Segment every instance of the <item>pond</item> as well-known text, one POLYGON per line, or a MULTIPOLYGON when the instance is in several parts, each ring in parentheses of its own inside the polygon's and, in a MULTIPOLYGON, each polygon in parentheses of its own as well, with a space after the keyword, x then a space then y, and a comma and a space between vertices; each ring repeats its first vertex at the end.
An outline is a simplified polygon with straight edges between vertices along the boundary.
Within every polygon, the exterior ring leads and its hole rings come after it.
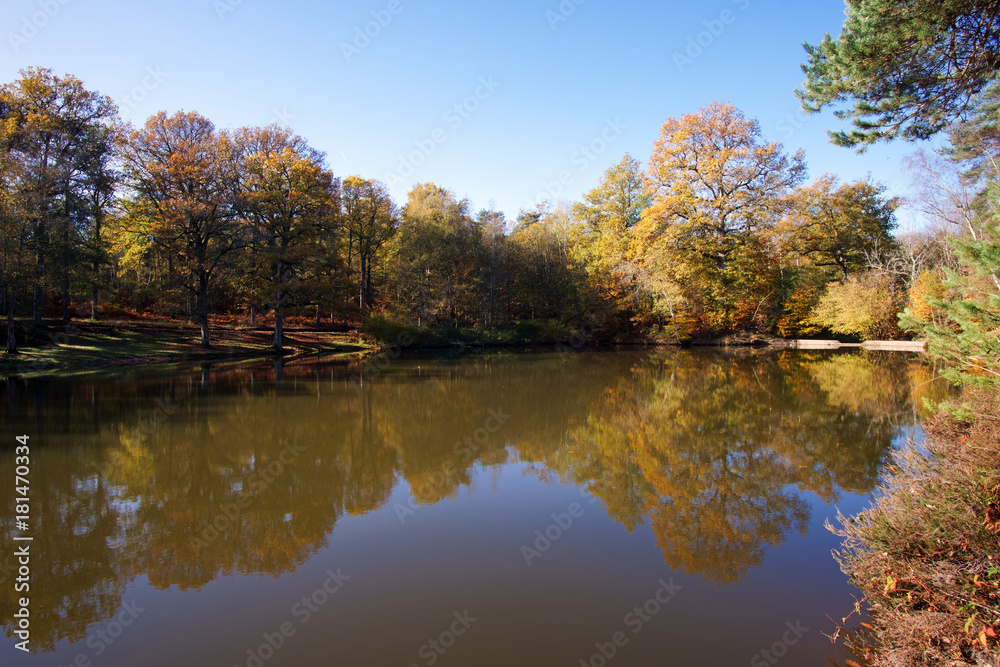
POLYGON ((0 396, 0 503, 15 508, 15 436, 30 436, 30 489, 27 531, 7 509, 2 516, 4 665, 196 666, 583 666, 843 664, 847 656, 825 636, 852 609, 855 594, 830 553, 840 542, 823 524, 864 508, 895 448, 919 433, 923 396, 935 390, 930 371, 916 357, 899 353, 681 350, 660 352, 490 353, 274 364, 267 362, 7 381, 0 396), (14 648, 21 596, 29 597, 29 654, 14 648), (16 593, 17 548, 30 544, 30 591, 16 593))

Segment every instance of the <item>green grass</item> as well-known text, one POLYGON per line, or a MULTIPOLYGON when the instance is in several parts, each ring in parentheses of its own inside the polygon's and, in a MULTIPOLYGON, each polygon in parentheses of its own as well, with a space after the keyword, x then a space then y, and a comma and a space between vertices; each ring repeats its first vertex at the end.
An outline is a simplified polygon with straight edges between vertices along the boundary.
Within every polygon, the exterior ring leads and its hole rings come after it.
POLYGON ((555 320, 525 320, 508 327, 487 331, 466 327, 457 327, 446 324, 432 326, 425 323, 419 326, 403 322, 399 319, 383 314, 376 314, 367 319, 361 330, 365 337, 379 344, 386 345, 399 344, 405 341, 406 346, 422 348, 447 347, 457 345, 514 346, 547 345, 566 342, 572 340, 575 332, 573 327, 555 320))

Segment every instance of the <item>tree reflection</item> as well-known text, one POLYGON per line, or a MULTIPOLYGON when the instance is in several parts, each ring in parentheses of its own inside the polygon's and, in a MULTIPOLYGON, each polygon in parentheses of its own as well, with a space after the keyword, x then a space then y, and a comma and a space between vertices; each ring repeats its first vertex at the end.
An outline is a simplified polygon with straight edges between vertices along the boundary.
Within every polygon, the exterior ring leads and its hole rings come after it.
POLYGON ((767 546, 780 544, 790 529, 805 533, 809 518, 808 505, 794 489, 811 491, 826 500, 835 500, 838 489, 864 494, 873 488, 903 416, 909 410, 907 366, 868 354, 813 358, 799 354, 726 356, 681 354, 671 357, 653 357, 606 389, 602 406, 593 409, 586 425, 572 431, 572 443, 552 458, 553 465, 602 500, 610 515, 630 530, 648 520, 670 567, 723 583, 739 580, 746 571, 761 564, 767 546), (843 382, 852 377, 862 379, 847 392, 843 382))
MULTIPOLYGON (((556 476, 586 488, 628 530, 649 524, 670 567, 724 583, 738 580, 793 530, 804 532, 810 516, 803 490, 832 501, 842 491, 862 493, 872 490, 900 425, 914 421, 911 393, 931 394, 928 370, 887 354, 711 354, 684 352, 662 354, 486 356, 456 362, 398 363, 361 387, 349 381, 362 369, 355 366, 245 365, 233 370, 205 369, 166 378, 144 375, 6 385, 4 440, 18 430, 40 434, 32 451, 38 474, 33 477, 33 582, 46 582, 32 589, 32 647, 49 652, 59 640, 80 641, 88 626, 117 612, 125 586, 142 574, 156 587, 200 588, 222 575, 288 574, 325 546, 340 517, 383 509, 397 484, 404 480, 417 503, 432 504, 453 496, 476 479, 475 466, 500 467, 514 460, 544 479, 556 476), (513 416, 494 432, 483 430, 491 409, 513 416)), ((16 606, 12 586, 4 586, 0 614, 10 619, 16 606)), ((0 486, 0 502, 11 507, 13 490, 0 486)), ((13 535, 10 517, 0 519, 4 540, 13 535)), ((0 460, 0 475, 6 475, 12 456, 0 460)))
MULTIPOLYGON (((71 459, 67 458, 31 477, 31 556, 30 592, 16 593, 14 589, 14 558, 5 555, 4 562, 10 569, 3 578, 4 597, 0 603, 0 611, 5 619, 10 619, 17 608, 16 600, 23 595, 31 600, 31 648, 36 651, 52 651, 57 640, 77 641, 84 638, 88 624, 111 616, 118 610, 125 585, 129 581, 118 544, 121 534, 119 523, 121 508, 114 506, 114 490, 96 475, 77 473, 71 459)), ((11 539, 16 532, 13 517, 7 517, 3 525, 4 544, 17 544, 11 539)), ((4 507, 13 508, 13 494, 4 488, 4 507)), ((12 636, 13 627, 5 626, 6 636, 12 636)))

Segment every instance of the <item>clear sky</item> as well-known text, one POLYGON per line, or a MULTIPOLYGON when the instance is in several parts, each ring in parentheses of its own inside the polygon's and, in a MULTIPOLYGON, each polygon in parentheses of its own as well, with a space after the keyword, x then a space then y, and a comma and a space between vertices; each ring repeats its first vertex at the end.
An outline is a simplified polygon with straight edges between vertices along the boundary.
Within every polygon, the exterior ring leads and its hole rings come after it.
MULTIPOLYGON (((364 0, 324 2, 301 0, 4 0, 0 13, 0 81, 13 81, 22 67, 41 66, 80 77, 88 87, 114 97, 126 118, 139 125, 155 111, 197 110, 221 128, 278 123, 289 126, 328 156, 329 165, 339 177, 355 174, 382 179, 401 205, 413 183, 432 181, 470 200, 474 210, 494 205, 510 219, 542 198, 574 200, 596 185, 603 171, 627 152, 646 163, 663 122, 717 100, 733 104, 760 121, 765 138, 781 142, 789 152, 804 148, 812 180, 829 171, 849 181, 869 174, 889 186, 892 195, 907 196, 909 181, 901 160, 916 148, 910 144, 879 146, 862 155, 828 144, 825 131, 842 125, 830 112, 809 116, 801 112, 793 89, 802 82, 803 41, 817 42, 827 32, 838 33, 843 18, 844 0, 653 2, 623 0, 507 0, 503 2, 460 2, 456 0, 364 0)), ((905 210, 899 217, 906 228, 913 218, 905 210)))

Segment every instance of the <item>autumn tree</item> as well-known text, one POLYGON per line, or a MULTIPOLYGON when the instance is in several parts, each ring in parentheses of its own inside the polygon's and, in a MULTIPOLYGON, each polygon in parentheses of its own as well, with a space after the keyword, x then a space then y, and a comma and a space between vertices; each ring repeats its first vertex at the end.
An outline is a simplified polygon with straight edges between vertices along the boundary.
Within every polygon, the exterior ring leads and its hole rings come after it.
POLYGON ((573 217, 583 226, 596 258, 623 259, 628 249, 629 233, 641 220, 643 212, 649 205, 650 200, 640 162, 626 153, 620 162, 606 170, 597 186, 585 194, 583 200, 573 205, 573 217))
POLYGON ((732 105, 714 103, 693 114, 669 119, 663 126, 650 161, 648 174, 653 202, 643 215, 638 237, 648 263, 653 256, 661 266, 669 266, 693 303, 701 303, 712 328, 741 328, 752 323, 768 295, 776 261, 766 235, 788 208, 788 192, 802 181, 806 168, 801 151, 789 158, 778 143, 762 141, 759 121, 747 118, 732 105))
POLYGON ((633 255, 635 231, 650 200, 640 162, 626 153, 619 163, 609 168, 602 177, 599 185, 585 194, 583 200, 573 205, 573 216, 580 228, 575 248, 589 275, 606 299, 622 310, 634 305, 636 281, 636 267, 633 255))
POLYGON ((89 260, 90 276, 90 316, 93 321, 98 319, 101 287, 106 286, 111 263, 110 244, 106 236, 107 220, 114 214, 121 175, 116 166, 120 127, 102 126, 87 143, 82 155, 83 175, 80 184, 81 208, 89 222, 83 241, 82 255, 84 259, 89 260))
POLYGON ((17 195, 17 191, 13 184, 17 177, 11 172, 17 168, 4 154, 0 152, 0 287, 4 313, 6 317, 6 336, 5 351, 9 354, 17 353, 16 324, 15 318, 18 300, 21 295, 22 287, 31 277, 31 262, 30 247, 32 227, 17 195))
POLYGON ((208 310, 209 289, 225 260, 246 243, 234 215, 233 201, 234 193, 220 139, 212 122, 197 113, 181 111, 169 117, 163 111, 151 117, 142 128, 130 132, 122 151, 125 177, 132 196, 124 203, 133 228, 169 254, 184 287, 195 299, 193 314, 201 328, 201 346, 210 348, 208 310))
POLYGON ((393 242, 393 257, 395 289, 401 304, 410 310, 418 321, 449 322, 456 326, 473 321, 477 313, 475 298, 478 276, 475 259, 480 238, 470 213, 468 200, 458 200, 452 192, 432 183, 421 183, 413 187, 403 210, 399 231, 393 242))
POLYGON ((871 254, 877 251, 885 251, 896 245, 890 233, 896 228, 895 211, 899 204, 899 199, 885 197, 885 187, 866 180, 838 185, 836 177, 827 174, 810 186, 800 188, 793 197, 794 205, 789 215, 779 227, 788 249, 808 259, 814 266, 834 269, 842 280, 846 280, 849 274, 864 269, 871 254))
POLYGON ((828 33, 818 45, 804 44, 809 61, 802 67, 808 78, 797 93, 805 110, 814 112, 846 102, 852 106, 836 110, 837 117, 852 120, 854 130, 830 132, 831 141, 837 145, 864 148, 879 141, 900 138, 908 140, 926 139, 944 129, 976 104, 977 95, 995 79, 1000 62, 1000 5, 991 0, 913 0, 903 3, 892 0, 847 0, 846 17, 837 40, 828 33))
POLYGON ((479 286, 480 319, 484 327, 489 331, 510 317, 510 307, 514 296, 513 289, 517 255, 513 245, 507 235, 507 222, 503 212, 491 209, 480 209, 474 219, 480 237, 479 252, 480 277, 479 286))
POLYGON ((830 285, 813 312, 810 322, 840 335, 853 336, 863 339, 896 339, 900 332, 897 322, 897 315, 905 305, 906 292, 901 287, 895 277, 879 271, 868 271, 863 273, 851 275, 841 283, 834 283, 830 285))
POLYGON ((516 250, 517 260, 514 279, 517 303, 513 314, 519 319, 555 319, 580 320, 583 314, 581 290, 586 289, 586 274, 582 265, 573 260, 572 251, 574 229, 570 212, 566 206, 552 206, 547 201, 531 211, 522 211, 509 237, 516 250))
POLYGON ((287 306, 303 289, 303 283, 309 279, 309 265, 318 258, 317 244, 323 231, 337 224, 339 184, 324 164, 325 157, 287 129, 271 126, 263 128, 243 128, 224 138, 227 151, 231 153, 232 178, 237 184, 236 209, 251 228, 247 231, 259 241, 250 263, 259 267, 266 298, 274 312, 274 349, 281 351, 283 346, 283 325, 287 306))
POLYGON ((358 264, 358 302, 360 313, 363 320, 373 298, 372 269, 383 249, 397 231, 400 215, 384 184, 377 180, 351 176, 343 182, 343 217, 348 239, 347 257, 350 264, 356 256, 358 264))
POLYGON ((821 296, 818 285, 806 283, 796 285, 784 301, 782 314, 777 323, 777 332, 779 336, 786 338, 796 338, 812 336, 821 330, 812 319, 813 311, 818 304, 821 296))
POLYGON ((18 353, 15 326, 16 305, 21 285, 27 272, 28 246, 30 239, 30 227, 28 218, 16 195, 16 184, 19 178, 19 164, 13 157, 13 140, 17 127, 17 120, 7 112, 8 104, 5 98, 0 97, 0 190, 0 287, 2 291, 3 310, 6 318, 6 337, 5 350, 7 354, 18 353))
POLYGON ((110 98, 86 89, 80 80, 71 76, 60 77, 48 69, 30 68, 22 71, 20 79, 0 89, 1 138, 7 158, 17 169, 7 171, 7 185, 19 200, 22 214, 28 216, 32 229, 29 248, 34 255, 32 308, 34 324, 41 324, 44 294, 47 284, 58 288, 64 321, 69 319, 71 282, 75 268, 85 257, 82 251, 85 238, 98 229, 109 205, 115 177, 110 167, 110 157, 114 148, 117 109, 110 98))
POLYGON ((949 291, 945 286, 941 276, 938 271, 930 270, 923 270, 916 278, 909 290, 909 315, 912 319, 913 323, 922 326, 932 323, 945 324, 946 320, 932 304, 944 300, 949 291))

